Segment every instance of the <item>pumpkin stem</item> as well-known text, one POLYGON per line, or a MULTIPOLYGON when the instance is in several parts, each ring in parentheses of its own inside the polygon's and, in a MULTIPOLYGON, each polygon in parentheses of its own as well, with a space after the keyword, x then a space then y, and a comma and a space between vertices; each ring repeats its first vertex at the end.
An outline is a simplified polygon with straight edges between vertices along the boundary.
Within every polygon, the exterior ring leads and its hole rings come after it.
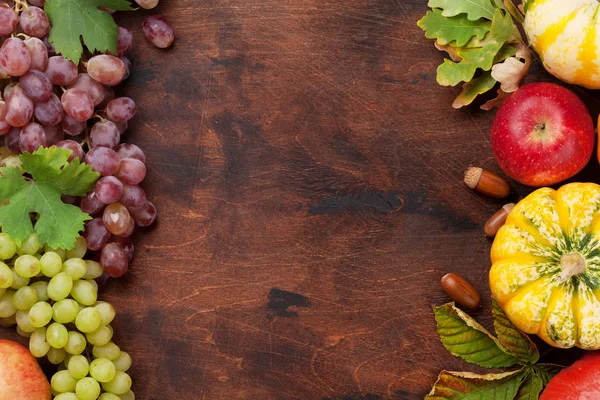
POLYGON ((581 254, 577 252, 573 252, 562 256, 560 262, 561 271, 559 275, 559 279, 561 283, 565 282, 572 277, 580 274, 584 272, 587 267, 587 263, 585 259, 581 254))

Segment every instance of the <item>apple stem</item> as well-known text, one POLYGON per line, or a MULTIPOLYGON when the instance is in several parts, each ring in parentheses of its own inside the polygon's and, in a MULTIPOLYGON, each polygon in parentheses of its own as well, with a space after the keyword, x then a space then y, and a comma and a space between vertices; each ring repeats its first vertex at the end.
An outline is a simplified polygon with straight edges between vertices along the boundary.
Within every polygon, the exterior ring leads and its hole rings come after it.
POLYGON ((535 130, 538 132, 542 132, 544 131, 546 126, 545 123, 541 123, 535 126, 535 130))

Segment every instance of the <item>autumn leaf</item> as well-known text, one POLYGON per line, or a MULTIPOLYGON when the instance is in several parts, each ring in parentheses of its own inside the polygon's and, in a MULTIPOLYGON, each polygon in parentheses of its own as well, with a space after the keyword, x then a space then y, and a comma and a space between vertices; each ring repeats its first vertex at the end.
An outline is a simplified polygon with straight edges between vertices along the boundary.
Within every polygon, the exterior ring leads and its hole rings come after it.
POLYGON ((519 364, 519 360, 505 351, 499 341, 473 319, 454 305, 454 303, 449 303, 444 305, 434 308, 435 317, 437 322, 437 331, 444 347, 454 355, 461 358, 467 362, 490 368, 496 368, 507 367, 519 364))
POLYGON ((442 15, 446 17, 452 17, 461 14, 466 14, 469 20, 474 21, 483 18, 490 20, 494 17, 495 9, 490 0, 430 0, 428 6, 432 8, 439 8, 443 10, 442 15))
POLYGON ((482 40, 491 28, 491 23, 485 20, 471 21, 463 15, 449 18, 442 15, 442 11, 438 9, 433 9, 432 11, 428 11, 424 17, 416 23, 418 26, 425 31, 425 36, 430 39, 436 39, 440 44, 444 45, 453 42, 455 46, 461 47, 469 42, 474 37, 482 40))
POLYGON ((485 93, 490 90, 496 85, 497 81, 492 77, 490 72, 485 72, 483 75, 464 84, 462 93, 456 98, 452 105, 453 107, 457 109, 471 104, 478 95, 485 93))

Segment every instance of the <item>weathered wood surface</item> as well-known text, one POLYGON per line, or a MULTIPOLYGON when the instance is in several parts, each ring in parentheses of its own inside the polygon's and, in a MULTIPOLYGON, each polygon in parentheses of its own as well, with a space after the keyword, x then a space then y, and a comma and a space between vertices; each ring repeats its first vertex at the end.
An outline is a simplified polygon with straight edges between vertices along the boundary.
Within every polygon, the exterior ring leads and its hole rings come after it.
MULTIPOLYGON (((133 355, 136 398, 161 400, 232 399, 423 399, 441 369, 460 370, 470 367, 445 352, 437 338, 431 306, 448 301, 439 286, 439 278, 449 270, 467 277, 483 293, 483 309, 474 315, 489 323, 490 302, 487 281, 490 242, 482 235, 483 222, 503 204, 472 193, 461 184, 464 168, 475 164, 499 173, 491 153, 488 134, 493 115, 473 108, 456 111, 450 106, 459 89, 438 87, 434 72, 443 57, 414 24, 426 11, 426 0, 222 0, 164 0, 158 9, 175 25, 176 45, 168 51, 155 50, 144 40, 140 28, 147 11, 119 19, 135 31, 134 70, 123 91, 138 102, 138 113, 127 138, 147 150, 149 172, 144 186, 160 210, 158 225, 136 235, 136 255, 129 275, 106 285, 101 296, 118 306, 117 343, 133 355)), ((597 116, 598 105, 587 93, 579 92, 597 116)), ((534 79, 550 79, 538 67, 534 79)), ((517 186, 515 199, 528 190, 517 186)), ((588 168, 588 178, 599 169, 588 168)), ((0 335, 15 337, 4 329, 0 335)))

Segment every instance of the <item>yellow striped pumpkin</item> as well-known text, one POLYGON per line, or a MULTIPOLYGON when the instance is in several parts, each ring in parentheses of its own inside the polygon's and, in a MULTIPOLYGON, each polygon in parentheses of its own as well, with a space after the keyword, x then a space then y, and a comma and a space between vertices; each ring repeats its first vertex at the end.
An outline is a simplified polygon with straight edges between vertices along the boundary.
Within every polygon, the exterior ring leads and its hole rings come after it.
POLYGON ((596 0, 525 0, 524 7, 526 12, 524 27, 531 45, 539 55, 548 71, 560 79, 570 83, 594 89, 600 89, 600 2, 596 0))
POLYGON ((542 188, 537 190, 518 203, 511 211, 504 226, 500 229, 494 241, 491 252, 492 267, 489 274, 489 282, 493 297, 503 309, 510 320, 521 330, 529 334, 536 334, 551 345, 563 348, 576 346, 586 349, 600 350, 600 185, 592 183, 570 183, 557 190, 542 188))

